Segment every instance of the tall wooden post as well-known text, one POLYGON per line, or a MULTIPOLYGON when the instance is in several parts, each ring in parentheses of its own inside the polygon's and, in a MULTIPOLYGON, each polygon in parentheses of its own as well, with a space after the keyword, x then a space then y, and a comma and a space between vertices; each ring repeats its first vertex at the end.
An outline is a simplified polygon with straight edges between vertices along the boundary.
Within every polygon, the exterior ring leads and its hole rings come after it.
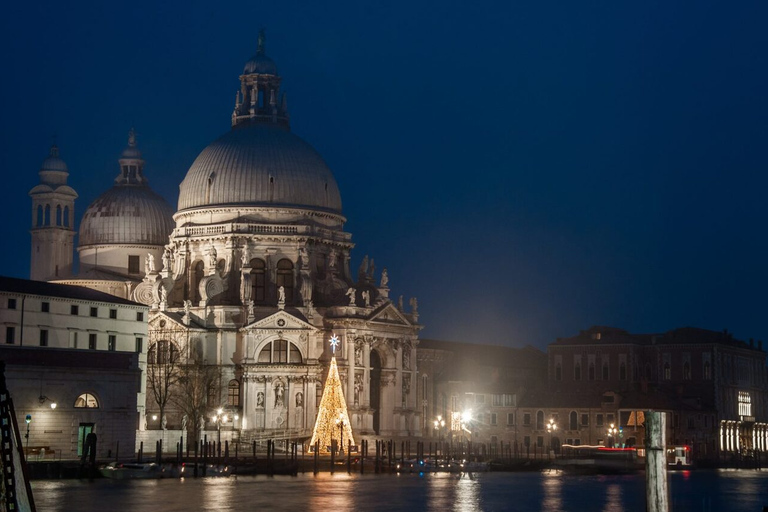
POLYGON ((646 499, 647 503, 646 510, 650 512, 669 512, 669 500, 666 461, 666 413, 655 411, 645 411, 645 439, 646 461, 646 499))

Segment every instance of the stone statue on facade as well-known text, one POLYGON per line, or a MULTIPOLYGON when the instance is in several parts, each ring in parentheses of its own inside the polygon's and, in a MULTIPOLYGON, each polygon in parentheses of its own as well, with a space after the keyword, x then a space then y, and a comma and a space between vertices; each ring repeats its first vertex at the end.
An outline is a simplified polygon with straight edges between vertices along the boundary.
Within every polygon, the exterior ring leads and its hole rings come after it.
POLYGON ((167 304, 168 296, 168 292, 164 283, 161 283, 159 287, 160 295, 160 300, 162 304, 167 304))
POLYGON ((355 365, 358 366, 362 366, 363 364, 363 349, 362 344, 359 343, 355 345, 355 365))
POLYGON ((359 406, 361 396, 363 391, 363 378, 362 374, 356 374, 354 382, 354 404, 359 406))
POLYGON ((381 279, 380 284, 380 288, 387 288, 388 282, 389 281, 387 269, 385 266, 382 271, 381 279))
POLYGON ((186 432, 188 424, 188 417, 185 413, 182 418, 181 428, 183 432, 186 432))
POLYGON ((365 255, 358 270, 358 281, 365 279, 368 273, 369 263, 369 259, 368 255, 365 255))
POLYGON ((165 414, 163 414, 162 417, 161 422, 161 426, 162 430, 167 430, 167 418, 165 414))
POLYGON ((398 299, 398 310, 402 312, 404 311, 403 297, 401 294, 398 299))
POLYGON ((276 408, 280 407, 284 407, 284 389, 285 391, 284 384, 279 380, 275 385, 274 390, 275 398, 275 402, 274 407, 276 408))
POLYGON ((209 268, 212 272, 216 269, 217 261, 217 252, 214 246, 211 246, 209 250, 209 268))
POLYGON ((249 261, 250 261, 248 256, 247 249, 243 247, 241 255, 241 268, 244 268, 249 266, 249 261))
POLYGON ((416 297, 412 297, 409 301, 410 306, 411 306, 413 316, 414 315, 418 315, 418 301, 416 297))
POLYGON ((264 402, 265 397, 264 392, 259 392, 257 393, 256 402, 256 408, 259 409, 263 409, 265 405, 264 402))
POLYGON ((167 246, 164 251, 162 256, 163 270, 164 270, 170 273, 172 271, 171 266, 171 251, 167 246))
POLYGON ((365 307, 370 307, 370 291, 368 290, 364 290, 361 294, 362 298, 364 301, 365 307))
POLYGON ((295 397, 295 405, 298 409, 298 407, 303 407, 303 393, 298 391, 295 397))
POLYGON ((281 285, 278 289, 278 306, 280 309, 284 309, 286 300, 285 288, 281 285))
POLYGON ((375 281, 374 273, 375 275, 375 265, 374 258, 370 258, 370 268, 369 272, 368 277, 371 281, 375 281))
POLYGON ((407 347, 403 352, 403 368, 407 370, 411 369, 410 368, 410 351, 407 347))
POLYGON ((338 254, 336 250, 335 249, 331 249, 329 256, 329 269, 331 272, 335 271, 337 262, 338 254))
POLYGON ((184 303, 184 313, 185 317, 189 318, 192 304, 192 300, 185 300, 184 303))
POLYGON ((349 287, 346 293, 346 294, 349 298, 349 306, 356 306, 356 299, 355 294, 356 296, 356 291, 354 287, 349 287))

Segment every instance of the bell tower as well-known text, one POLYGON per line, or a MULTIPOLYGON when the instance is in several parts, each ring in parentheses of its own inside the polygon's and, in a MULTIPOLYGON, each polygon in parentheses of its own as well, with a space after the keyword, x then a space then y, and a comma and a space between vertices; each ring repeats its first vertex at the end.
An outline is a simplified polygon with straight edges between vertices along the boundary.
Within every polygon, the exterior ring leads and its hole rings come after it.
POLYGON ((67 185, 68 171, 67 165, 59 156, 59 148, 54 144, 50 150, 50 155, 43 163, 39 171, 40 181, 29 193, 32 201, 31 250, 30 280, 54 280, 71 276, 74 256, 74 202, 78 195, 72 188, 67 185))

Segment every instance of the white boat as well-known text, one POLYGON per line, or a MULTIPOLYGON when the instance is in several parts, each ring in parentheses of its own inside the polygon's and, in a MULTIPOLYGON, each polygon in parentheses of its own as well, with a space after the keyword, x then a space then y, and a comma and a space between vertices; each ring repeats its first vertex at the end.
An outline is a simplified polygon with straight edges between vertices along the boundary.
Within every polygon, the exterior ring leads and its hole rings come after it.
POLYGON ((99 469, 101 475, 107 478, 114 479, 158 479, 163 477, 163 468, 155 463, 123 463, 113 462, 99 469))

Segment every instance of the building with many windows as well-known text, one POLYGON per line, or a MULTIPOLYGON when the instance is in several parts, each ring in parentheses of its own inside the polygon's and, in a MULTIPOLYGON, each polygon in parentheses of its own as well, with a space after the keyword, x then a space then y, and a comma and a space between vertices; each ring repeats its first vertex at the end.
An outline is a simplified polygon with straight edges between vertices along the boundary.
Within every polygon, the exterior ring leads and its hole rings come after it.
MULTIPOLYGON (((111 386, 108 370, 100 371, 98 365, 99 361, 107 361, 108 368, 114 368, 110 359, 94 358, 86 354, 96 353, 135 354, 135 358, 123 359, 136 367, 125 366, 125 370, 135 371, 137 388, 126 387, 125 392, 129 394, 133 403, 133 412, 130 418, 131 428, 138 428, 144 424, 146 389, 141 376, 145 369, 149 337, 147 327, 149 308, 145 305, 87 288, 6 277, 0 277, 0 323, 4 332, 3 344, 8 350, 5 354, 12 354, 13 348, 37 348, 41 350, 32 352, 38 358, 46 350, 52 350, 71 365, 69 371, 74 374, 83 371, 96 372, 106 381, 98 386, 111 386)), ((99 400, 105 400, 97 392, 94 396, 99 400)), ((9 375, 9 387, 14 383, 9 375)), ((33 356, 24 356, 25 361, 33 356)), ((119 397, 120 404, 125 397, 119 397)))

